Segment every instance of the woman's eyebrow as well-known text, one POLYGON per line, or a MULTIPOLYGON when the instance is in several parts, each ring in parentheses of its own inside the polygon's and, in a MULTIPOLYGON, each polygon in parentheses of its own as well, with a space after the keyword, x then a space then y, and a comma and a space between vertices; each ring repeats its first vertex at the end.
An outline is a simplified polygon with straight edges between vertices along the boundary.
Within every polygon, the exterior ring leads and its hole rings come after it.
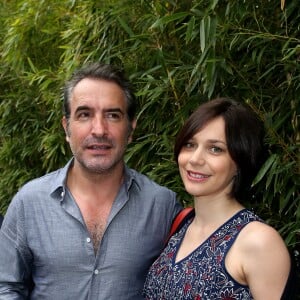
POLYGON ((227 143, 225 141, 216 139, 209 139, 208 142, 211 143, 221 143, 227 146, 227 143))

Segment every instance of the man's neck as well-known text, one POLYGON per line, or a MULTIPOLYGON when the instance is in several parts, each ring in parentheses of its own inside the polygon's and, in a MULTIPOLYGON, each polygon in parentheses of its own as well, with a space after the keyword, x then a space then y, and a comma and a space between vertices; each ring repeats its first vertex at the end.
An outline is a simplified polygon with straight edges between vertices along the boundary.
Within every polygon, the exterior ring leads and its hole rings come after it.
POLYGON ((71 167, 68 173, 67 181, 67 185, 70 191, 73 195, 76 201, 76 198, 85 199, 89 202, 97 203, 99 204, 107 201, 112 202, 115 198, 123 182, 124 172, 124 164, 120 164, 113 170, 109 172, 97 173, 93 172, 89 172, 75 165, 71 167))

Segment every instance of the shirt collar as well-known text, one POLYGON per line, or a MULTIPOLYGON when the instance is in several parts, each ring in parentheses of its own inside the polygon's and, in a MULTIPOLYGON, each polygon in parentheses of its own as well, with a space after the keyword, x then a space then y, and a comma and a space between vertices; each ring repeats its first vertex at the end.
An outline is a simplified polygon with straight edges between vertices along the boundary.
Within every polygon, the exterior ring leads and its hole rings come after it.
POLYGON ((53 195, 57 194, 57 193, 61 196, 65 193, 67 176, 69 168, 72 166, 74 159, 75 158, 71 158, 65 166, 57 171, 57 173, 55 177, 53 177, 53 180, 51 184, 50 190, 50 194, 53 195))
MULTIPOLYGON (((54 194, 58 193, 60 194, 65 193, 68 170, 72 165, 74 161, 74 157, 72 157, 65 166, 57 171, 57 176, 52 180, 50 191, 51 195, 54 194)), ((139 190, 140 186, 136 176, 136 172, 125 165, 124 170, 124 181, 125 187, 127 192, 128 192, 134 183, 139 190)))
POLYGON ((136 176, 137 172, 135 170, 131 169, 127 166, 125 164, 124 173, 124 181, 127 193, 130 189, 134 184, 140 191, 141 188, 138 180, 136 176))

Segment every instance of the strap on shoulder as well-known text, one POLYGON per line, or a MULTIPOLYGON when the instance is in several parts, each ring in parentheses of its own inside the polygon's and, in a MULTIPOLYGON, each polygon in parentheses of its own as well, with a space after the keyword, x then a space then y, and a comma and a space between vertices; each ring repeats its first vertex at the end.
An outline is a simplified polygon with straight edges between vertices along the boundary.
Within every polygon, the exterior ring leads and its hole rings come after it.
POLYGON ((173 221, 171 229, 167 239, 166 242, 167 243, 171 236, 179 230, 183 224, 184 220, 193 212, 194 212, 194 208, 192 207, 187 207, 183 209, 178 213, 173 221))

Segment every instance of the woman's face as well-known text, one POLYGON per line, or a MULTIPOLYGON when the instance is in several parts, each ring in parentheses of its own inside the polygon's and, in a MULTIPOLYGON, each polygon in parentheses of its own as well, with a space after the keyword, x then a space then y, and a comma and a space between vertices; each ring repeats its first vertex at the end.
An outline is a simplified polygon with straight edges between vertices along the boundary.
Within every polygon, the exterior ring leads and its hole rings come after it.
POLYGON ((228 151, 225 134, 225 123, 223 117, 218 117, 206 123, 200 131, 199 131, 182 147, 178 157, 178 162, 180 174, 187 192, 195 197, 212 196, 226 196, 231 192, 233 179, 237 171, 237 167, 235 163, 231 158, 228 151))

